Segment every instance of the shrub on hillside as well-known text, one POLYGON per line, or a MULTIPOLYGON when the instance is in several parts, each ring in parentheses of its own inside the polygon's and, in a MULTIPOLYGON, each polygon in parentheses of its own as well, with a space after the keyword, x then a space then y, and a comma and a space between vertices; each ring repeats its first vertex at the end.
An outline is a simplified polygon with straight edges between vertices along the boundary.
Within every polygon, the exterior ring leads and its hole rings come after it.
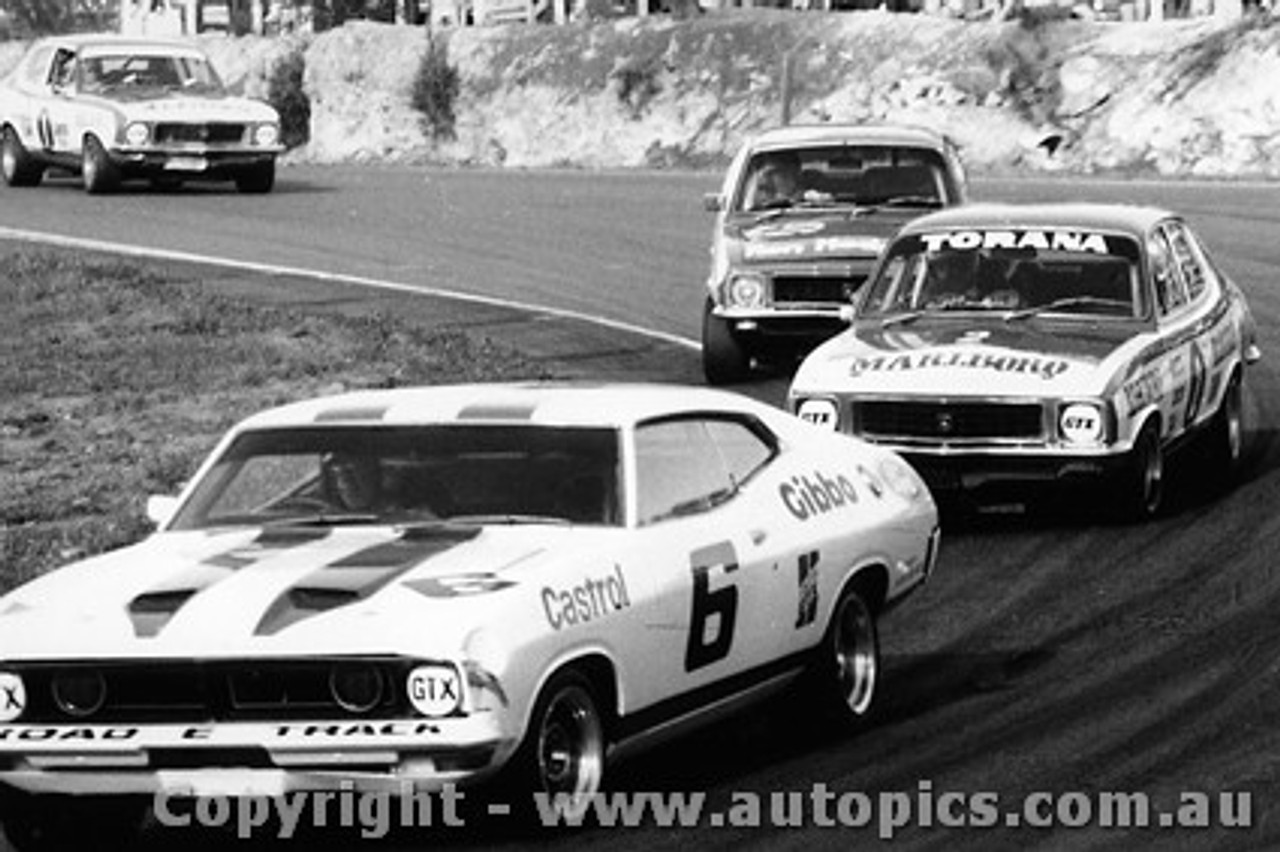
POLYGON ((268 79, 267 100, 280 113, 282 142, 288 148, 294 148, 307 143, 310 137, 310 125, 311 105, 303 85, 305 70, 305 56, 302 48, 296 48, 278 59, 273 65, 268 79))
POLYGON ((434 140, 455 139, 455 105, 460 89, 460 79, 457 69, 449 64, 446 44, 429 36, 429 47, 420 60, 413 82, 411 97, 412 106, 421 113, 424 132, 434 140))

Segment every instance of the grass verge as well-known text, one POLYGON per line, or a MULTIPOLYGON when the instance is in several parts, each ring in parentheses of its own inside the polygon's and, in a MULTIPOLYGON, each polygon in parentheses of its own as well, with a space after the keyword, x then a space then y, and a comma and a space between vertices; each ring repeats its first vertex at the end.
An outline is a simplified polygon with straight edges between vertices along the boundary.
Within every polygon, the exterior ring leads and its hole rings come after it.
POLYGON ((488 380, 553 377, 547 367, 483 336, 462 331, 420 328, 384 313, 354 316, 305 312, 285 307, 248 305, 188 281, 171 280, 135 263, 70 252, 16 250, 0 254, 0 286, 5 292, 5 309, 0 315, 0 592, 66 562, 135 541, 151 530, 144 512, 146 494, 175 492, 227 428, 242 417, 272 405, 347 389, 488 380))

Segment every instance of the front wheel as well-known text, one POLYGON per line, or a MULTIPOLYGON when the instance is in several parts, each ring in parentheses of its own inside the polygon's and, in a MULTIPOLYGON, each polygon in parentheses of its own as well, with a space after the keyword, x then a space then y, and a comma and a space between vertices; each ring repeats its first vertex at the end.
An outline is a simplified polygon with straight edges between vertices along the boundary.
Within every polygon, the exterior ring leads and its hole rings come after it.
POLYGON ((705 302, 702 332, 702 356, 704 375, 708 383, 713 385, 730 384, 746 381, 751 375, 751 354, 735 337, 728 321, 714 313, 714 303, 709 299, 705 302))
POLYGON ((1165 486, 1165 461, 1156 420, 1152 418, 1144 424, 1136 440, 1122 475, 1119 510, 1123 520, 1140 521, 1155 517, 1163 507, 1165 486))
POLYGON ((272 160, 242 169, 236 174, 234 179, 238 190, 243 193, 250 194, 267 194, 273 189, 275 180, 275 164, 272 160))
POLYGON ((879 656, 878 631, 874 611, 865 591, 855 584, 844 591, 834 607, 830 621, 810 673, 819 701, 819 709, 840 726, 852 727, 865 723, 874 709, 879 676, 879 656))
POLYGON ((556 820, 568 825, 579 824, 590 807, 591 799, 602 789, 606 747, 605 727, 594 687, 588 679, 576 671, 566 670, 554 675, 541 692, 532 713, 530 726, 508 772, 506 792, 524 804, 516 806, 517 813, 539 814, 544 821, 553 813, 556 820))
POLYGON ((44 167, 26 149, 16 131, 11 127, 6 127, 0 140, 0 171, 6 184, 12 187, 27 187, 39 185, 43 177, 44 167))
POLYGON ((94 136, 87 136, 83 145, 81 170, 84 189, 88 194, 104 194, 114 191, 120 184, 120 171, 101 142, 94 136))

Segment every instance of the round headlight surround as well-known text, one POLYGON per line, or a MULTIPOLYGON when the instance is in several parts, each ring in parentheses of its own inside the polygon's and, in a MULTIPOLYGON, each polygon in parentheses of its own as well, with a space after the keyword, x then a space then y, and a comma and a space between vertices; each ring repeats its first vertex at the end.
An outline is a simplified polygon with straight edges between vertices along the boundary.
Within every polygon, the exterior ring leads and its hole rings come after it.
POLYGON ((834 400, 823 397, 809 397, 801 399, 796 407, 796 416, 813 425, 835 431, 839 425, 838 406, 834 400))
POLYGON ((1076 445, 1099 445, 1105 440, 1106 433, 1104 413, 1101 405, 1091 402, 1071 402, 1061 407, 1057 421, 1059 434, 1065 443, 1076 445))
POLYGON ((105 705, 107 696, 107 685, 100 671, 89 669, 74 669, 57 672, 52 678, 50 688, 55 705, 65 714, 74 718, 86 718, 95 714, 105 705))
POLYGON ((146 124, 142 122, 133 122, 126 126, 124 133, 124 141, 131 146, 138 147, 145 145, 150 141, 151 135, 150 127, 146 124))
POLYGON ((765 282, 762 276, 756 273, 746 273, 740 272, 731 275, 726 286, 726 301, 730 307, 739 308, 759 308, 764 306, 766 297, 766 289, 765 282))
POLYGON ((280 137, 280 133, 278 125, 271 123, 265 123, 257 126, 254 131, 253 137, 255 144, 261 147, 270 147, 278 144, 280 137))
POLYGON ((387 693, 387 680, 378 666, 372 663, 351 662, 336 664, 330 672, 329 683, 330 693, 336 703, 344 710, 353 714, 364 714, 377 707, 387 693))

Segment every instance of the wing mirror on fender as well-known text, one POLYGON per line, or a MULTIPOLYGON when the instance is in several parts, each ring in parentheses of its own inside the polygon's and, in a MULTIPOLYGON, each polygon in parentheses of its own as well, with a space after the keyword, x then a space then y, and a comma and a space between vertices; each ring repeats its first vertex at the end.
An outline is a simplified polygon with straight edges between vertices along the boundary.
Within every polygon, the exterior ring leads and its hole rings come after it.
POLYGON ((703 196, 703 209, 709 212, 720 212, 723 208, 723 203, 721 195, 717 193, 708 193, 703 196))

